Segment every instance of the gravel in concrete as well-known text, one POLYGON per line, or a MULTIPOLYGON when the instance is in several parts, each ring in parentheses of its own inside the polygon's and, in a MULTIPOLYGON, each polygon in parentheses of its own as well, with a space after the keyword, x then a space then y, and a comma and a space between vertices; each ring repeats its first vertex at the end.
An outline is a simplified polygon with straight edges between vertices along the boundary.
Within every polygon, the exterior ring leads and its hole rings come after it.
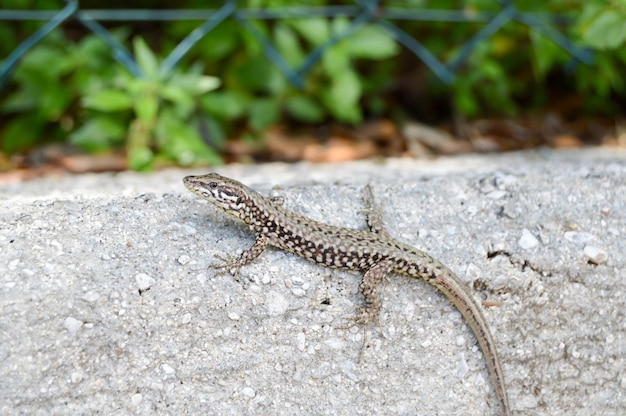
MULTIPOLYGON (((180 179, 191 171, 173 170, 146 175, 130 173, 48 178, 0 188, 0 414, 53 414, 354 415, 495 415, 500 413, 482 355, 471 332, 451 303, 426 283, 393 275, 381 286, 383 337, 376 326, 338 330, 361 302, 358 274, 327 269, 273 249, 240 272, 245 284, 207 268, 218 254, 237 254, 254 241, 249 231, 184 189, 180 179)), ((493 156, 467 156, 426 161, 402 160, 325 165, 232 166, 215 169, 266 193, 284 196, 287 208, 328 223, 364 229, 360 191, 369 182, 385 208, 386 227, 394 236, 432 254, 458 273, 482 303, 501 356, 514 414, 531 415, 626 415, 626 153, 609 149, 564 152, 544 151, 493 156)))

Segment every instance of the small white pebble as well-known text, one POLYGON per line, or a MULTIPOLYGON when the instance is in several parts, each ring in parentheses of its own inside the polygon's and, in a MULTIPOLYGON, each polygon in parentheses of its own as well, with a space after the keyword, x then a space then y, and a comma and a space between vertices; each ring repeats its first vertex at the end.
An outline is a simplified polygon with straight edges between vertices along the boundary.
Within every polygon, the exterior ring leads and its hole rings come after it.
POLYGON ((475 279, 480 278, 482 274, 482 270, 479 267, 472 263, 470 263, 467 267, 465 272, 467 276, 471 278, 471 279, 475 279))
POLYGON ((583 232, 569 231, 564 233, 564 235, 565 239, 572 242, 579 243, 583 244, 587 242, 595 239, 595 236, 589 233, 583 232))
POLYGON ((63 254, 63 246, 60 242, 56 240, 53 240, 49 242, 50 246, 55 247, 57 250, 57 254, 63 254))
POLYGON ((506 288, 510 281, 509 277, 505 275, 496 275, 491 281, 489 285, 494 290, 503 289, 501 288, 506 288))
POLYGON ((403 316, 405 320, 410 322, 413 321, 415 313, 415 304, 411 302, 408 302, 405 306, 402 312, 402 316, 403 316))
POLYGON ((201 273, 197 275, 196 276, 196 280, 201 284, 205 284, 207 280, 207 278, 206 274, 202 273, 201 273))
POLYGON ((474 385, 478 387, 482 387, 486 384, 486 380, 481 374, 477 374, 474 378, 474 385))
POLYGON ((197 233, 197 229, 194 227, 188 224, 184 224, 184 228, 187 233, 191 235, 193 235, 197 233))
POLYGON ((608 259, 608 253, 605 251, 597 247, 588 245, 583 250, 584 254, 588 257, 591 262, 595 264, 601 264, 605 263, 608 259))
POLYGON ((306 291, 300 288, 293 288, 292 291, 293 295, 297 297, 303 297, 306 295, 306 291))
POLYGON ((329 338, 324 341, 325 345, 335 350, 340 350, 344 349, 346 345, 344 341, 342 339, 336 338, 329 338))
POLYGON ((265 272, 261 278, 261 283, 263 283, 265 285, 269 284, 271 282, 271 278, 269 274, 266 273, 265 272))
POLYGON ((238 313, 234 312, 229 312, 228 314, 228 318, 232 320, 238 320, 240 319, 240 315, 238 313))
POLYGON ((495 199, 499 199, 505 196, 506 196, 507 192, 498 190, 489 193, 486 195, 488 198, 495 199))
POLYGON ((19 265, 20 261, 19 259, 15 259, 11 261, 10 261, 8 265, 8 269, 12 271, 14 271, 17 267, 19 265))
POLYGON ((539 241, 532 235, 528 229, 523 229, 522 231, 522 235, 518 241, 519 246, 524 249, 530 249, 538 245, 539 241))
POLYGON ((462 379, 467 373, 469 369, 469 367, 467 363, 466 358, 464 353, 460 353, 459 356, 459 366, 457 371, 457 375, 459 379, 462 379))
POLYGON ((135 394, 131 396, 131 404, 134 406, 136 406, 140 404, 142 400, 142 394, 138 393, 135 394))
POLYGON ((152 278, 148 275, 144 273, 140 273, 135 276, 137 287, 141 292, 148 290, 148 288, 149 290, 154 279, 152 278))
POLYGON ((98 292, 94 291, 90 291, 86 293, 85 293, 82 298, 84 300, 91 303, 96 301, 100 296, 100 295, 98 292))
POLYGON ((296 345, 298 350, 301 351, 305 351, 306 343, 306 337, 304 333, 302 332, 298 332, 296 338, 296 345))
POLYGON ((265 302, 268 312, 270 316, 279 316, 284 314, 287 310, 289 305, 289 301, 281 293, 274 291, 269 291, 266 296, 265 302))
POLYGON ((458 346, 462 346, 464 345, 466 340, 464 336, 457 336, 455 340, 455 344, 458 346))
POLYGON ((175 373, 175 369, 168 364, 162 364, 161 368, 163 369, 164 373, 170 375, 175 373))
POLYGON ((190 256, 186 255, 182 255, 176 260, 182 265, 186 265, 191 260, 190 256))
POLYGON ((71 381, 73 384, 77 384, 81 382, 83 379, 83 374, 80 372, 73 372, 71 375, 71 381))
POLYGON ((83 325, 83 322, 76 319, 72 317, 67 317, 64 322, 64 326, 67 331, 71 333, 75 333, 80 330, 80 329, 83 325))
POLYGON ((187 313, 183 315, 182 320, 181 319, 182 324, 189 324, 191 321, 192 316, 191 313, 187 313))
POLYGON ((248 387, 244 387, 242 390, 242 394, 247 397, 252 398, 254 398, 256 394, 254 390, 252 388, 248 387))

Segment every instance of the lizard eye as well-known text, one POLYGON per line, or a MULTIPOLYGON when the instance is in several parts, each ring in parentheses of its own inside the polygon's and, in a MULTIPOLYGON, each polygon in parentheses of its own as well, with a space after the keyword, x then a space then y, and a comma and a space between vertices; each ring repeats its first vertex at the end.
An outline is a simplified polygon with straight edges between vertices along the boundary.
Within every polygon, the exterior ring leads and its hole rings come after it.
POLYGON ((216 182, 210 182, 209 185, 210 188, 214 189, 218 187, 218 183, 216 182))

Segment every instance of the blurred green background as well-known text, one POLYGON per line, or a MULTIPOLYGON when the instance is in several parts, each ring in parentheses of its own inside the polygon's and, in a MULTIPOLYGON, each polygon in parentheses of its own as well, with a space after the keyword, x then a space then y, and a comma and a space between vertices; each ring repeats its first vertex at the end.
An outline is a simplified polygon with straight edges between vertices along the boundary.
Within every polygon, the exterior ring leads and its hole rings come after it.
MULTIPOLYGON (((259 37, 266 38, 290 67, 297 68, 316 49, 334 35, 345 32, 353 18, 337 13, 322 17, 250 20, 247 27, 232 18, 224 21, 197 43, 173 69, 162 70, 163 59, 203 21, 100 21, 130 51, 144 76, 136 77, 112 58, 111 47, 76 21, 65 22, 27 52, 0 91, 0 155, 5 169, 11 166, 11 157, 50 143, 68 143, 89 153, 124 152, 128 167, 141 171, 169 165, 213 165, 243 158, 229 154, 227 143, 237 140, 252 149, 263 148, 268 128, 279 125, 291 131, 330 125, 358 126, 369 120, 384 119, 398 125, 414 119, 430 125, 491 117, 526 117, 533 114, 556 113, 566 121, 589 117, 618 118, 624 115, 626 47, 626 0, 552 1, 529 0, 516 5, 525 12, 544 13, 554 22, 550 26, 577 45, 594 51, 592 64, 579 63, 549 38, 515 21, 508 22, 491 36, 479 42, 457 71, 453 84, 443 83, 422 61, 386 33, 376 22, 366 23, 348 37, 324 50, 320 60, 303 75, 303 88, 295 87, 266 55, 259 37)), ((418 40, 443 63, 450 62, 469 39, 486 23, 392 20, 394 24, 418 40)), ((167 1, 82 1, 79 9, 219 9, 224 2, 183 0, 174 5, 167 1)), ((431 10, 463 10, 469 14, 502 10, 498 1, 414 1, 384 1, 381 6, 431 10)), ((0 21, 0 56, 4 58, 46 21, 0 21)), ((61 10, 66 3, 52 0, 3 0, 3 10, 61 10)), ((301 6, 305 3, 286 0, 238 1, 238 8, 279 8, 301 6)), ((354 2, 310 1, 307 6, 354 5, 354 2)))

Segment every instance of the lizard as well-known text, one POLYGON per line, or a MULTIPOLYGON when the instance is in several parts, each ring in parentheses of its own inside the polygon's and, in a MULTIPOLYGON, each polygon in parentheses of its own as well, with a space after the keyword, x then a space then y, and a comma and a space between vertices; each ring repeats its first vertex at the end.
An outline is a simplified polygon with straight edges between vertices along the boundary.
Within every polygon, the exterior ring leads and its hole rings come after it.
POLYGON ((332 268, 365 272, 359 286, 365 305, 357 316, 352 318, 355 323, 365 324, 379 317, 380 302, 377 287, 386 275, 394 272, 425 280, 439 290, 455 305, 471 328, 483 352, 502 413, 506 416, 511 414, 503 373, 494 341, 481 309, 464 284, 450 269, 426 253, 391 237, 383 227, 382 213, 375 203, 370 185, 365 188, 366 222, 370 230, 359 230, 328 225, 305 217, 284 208, 282 198, 268 198, 239 182, 215 173, 205 175, 184 177, 183 182, 187 189, 246 224, 256 235, 255 242, 236 259, 229 259, 218 256, 224 263, 211 265, 222 273, 233 270, 236 276, 241 267, 250 263, 262 254, 268 246, 287 251, 319 264, 332 268))

